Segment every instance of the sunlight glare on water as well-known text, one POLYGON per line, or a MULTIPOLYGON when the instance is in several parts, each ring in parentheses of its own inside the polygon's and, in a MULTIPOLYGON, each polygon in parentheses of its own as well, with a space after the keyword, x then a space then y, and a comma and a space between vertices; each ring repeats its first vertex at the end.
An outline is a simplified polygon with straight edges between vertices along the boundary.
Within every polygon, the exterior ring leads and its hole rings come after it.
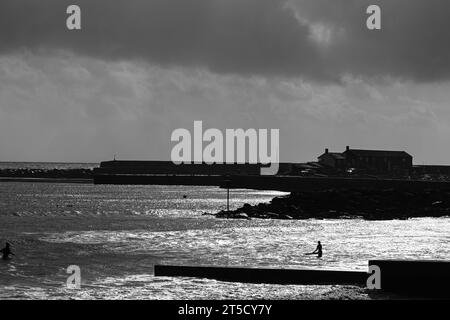
MULTIPOLYGON (((225 298, 319 299, 370 298, 364 289, 351 286, 291 286, 231 283, 202 279, 153 277, 153 265, 158 264, 216 265, 258 267, 309 268, 355 270, 367 271, 367 260, 375 258, 449 259, 450 255, 450 218, 431 218, 385 221, 341 220, 234 220, 218 219, 202 213, 219 211, 226 206, 226 192, 218 188, 167 186, 116 186, 4 182, 0 184, 0 240, 10 240, 17 255, 12 261, 0 265, 0 298, 57 299, 75 298, 80 299, 206 299, 225 298), (82 271, 82 289, 73 291, 65 288, 66 268, 72 264, 79 265, 82 271), (324 255, 322 259, 303 254, 313 250, 318 239, 323 243, 324 255)), ((236 208, 246 202, 253 204, 267 201, 283 193, 233 189, 231 207, 236 208)))

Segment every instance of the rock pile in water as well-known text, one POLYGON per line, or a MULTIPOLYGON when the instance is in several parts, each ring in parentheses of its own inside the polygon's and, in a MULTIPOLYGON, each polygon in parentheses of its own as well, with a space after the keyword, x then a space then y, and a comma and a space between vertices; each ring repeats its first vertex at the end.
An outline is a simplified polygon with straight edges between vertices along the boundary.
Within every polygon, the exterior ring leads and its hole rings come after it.
POLYGON ((438 217, 450 215, 450 191, 432 190, 427 190, 419 192, 410 192, 388 189, 379 191, 369 190, 331 190, 316 192, 301 192, 282 197, 276 197, 268 203, 262 203, 253 206, 247 203, 233 211, 222 211, 214 215, 219 218, 232 218, 249 219, 253 218, 270 219, 308 219, 312 218, 323 219, 349 219, 356 218, 372 220, 406 219, 416 217, 438 217))

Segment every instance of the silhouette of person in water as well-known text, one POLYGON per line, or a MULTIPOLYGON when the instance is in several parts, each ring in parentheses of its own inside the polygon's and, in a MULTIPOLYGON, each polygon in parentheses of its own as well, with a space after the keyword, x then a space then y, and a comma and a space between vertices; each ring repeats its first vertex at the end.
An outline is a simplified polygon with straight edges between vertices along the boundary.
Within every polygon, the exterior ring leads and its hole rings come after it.
POLYGON ((6 244, 5 248, 1 249, 0 251, 2 254, 2 259, 4 260, 8 260, 10 255, 16 255, 11 251, 10 246, 10 245, 7 241, 6 244))
POLYGON ((312 252, 312 254, 316 254, 317 252, 318 258, 322 257, 322 246, 320 241, 318 241, 318 244, 315 250, 315 251, 312 252))

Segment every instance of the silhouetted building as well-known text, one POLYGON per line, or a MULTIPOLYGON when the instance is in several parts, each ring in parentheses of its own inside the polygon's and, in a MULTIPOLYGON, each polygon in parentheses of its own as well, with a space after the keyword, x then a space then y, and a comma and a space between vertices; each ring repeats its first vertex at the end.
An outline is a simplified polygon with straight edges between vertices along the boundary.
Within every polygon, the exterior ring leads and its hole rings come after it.
POLYGON ((346 160, 345 156, 341 153, 331 152, 327 149, 326 148, 324 153, 318 157, 319 163, 325 166, 337 169, 345 169, 346 167, 346 160))
POLYGON ((412 156, 404 151, 372 150, 352 149, 348 145, 343 153, 339 153, 329 152, 327 148, 324 153, 318 157, 320 163, 325 166, 331 167, 338 170, 341 169, 347 169, 351 168, 367 170, 368 171, 385 172, 402 171, 411 169, 412 165, 412 156))

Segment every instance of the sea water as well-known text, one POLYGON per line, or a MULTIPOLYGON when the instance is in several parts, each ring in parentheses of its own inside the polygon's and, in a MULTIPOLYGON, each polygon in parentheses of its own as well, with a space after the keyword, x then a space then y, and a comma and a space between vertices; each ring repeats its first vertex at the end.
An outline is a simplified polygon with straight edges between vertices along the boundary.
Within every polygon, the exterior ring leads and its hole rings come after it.
MULTIPOLYGON (((16 255, 9 261, 0 261, 0 299, 368 299, 385 297, 356 286, 320 286, 245 284, 193 278, 155 277, 153 271, 154 264, 209 265, 259 267, 336 269, 368 271, 368 259, 386 258, 450 259, 450 218, 429 218, 382 221, 346 220, 245 220, 219 219, 203 213, 213 213, 226 208, 226 191, 215 187, 169 186, 134 186, 50 183, 0 182, 0 242, 9 241, 16 255), (71 264, 81 268, 81 288, 77 290, 66 288, 67 268, 71 264), (312 252, 319 239, 323 245, 323 257, 305 256, 304 252, 312 252)), ((270 191, 232 190, 230 208, 236 208, 245 203, 255 204, 268 201, 284 193, 270 191)))

